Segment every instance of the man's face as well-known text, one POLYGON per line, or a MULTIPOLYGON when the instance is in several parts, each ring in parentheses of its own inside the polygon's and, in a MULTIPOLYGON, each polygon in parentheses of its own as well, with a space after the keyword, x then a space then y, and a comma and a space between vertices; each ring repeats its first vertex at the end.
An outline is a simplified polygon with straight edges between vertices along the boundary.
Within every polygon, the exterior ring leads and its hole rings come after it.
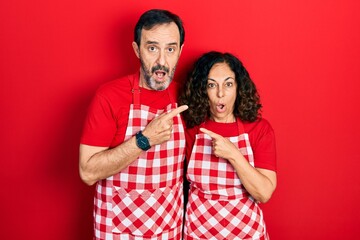
POLYGON ((148 89, 157 90, 163 90, 167 88, 172 81, 178 60, 180 56, 182 48, 180 45, 180 34, 177 25, 172 22, 167 24, 155 25, 152 29, 148 30, 142 29, 140 45, 139 47, 134 41, 133 46, 135 53, 141 62, 140 86, 148 89))

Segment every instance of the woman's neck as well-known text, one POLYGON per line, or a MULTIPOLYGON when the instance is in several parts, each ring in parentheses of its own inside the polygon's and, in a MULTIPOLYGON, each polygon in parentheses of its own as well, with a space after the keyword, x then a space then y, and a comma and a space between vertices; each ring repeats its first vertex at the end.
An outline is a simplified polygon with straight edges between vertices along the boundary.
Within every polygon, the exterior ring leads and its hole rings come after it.
POLYGON ((236 122, 236 119, 234 115, 232 114, 233 115, 229 115, 222 118, 214 117, 215 116, 210 116, 210 120, 215 121, 213 122, 227 123, 231 123, 236 122))

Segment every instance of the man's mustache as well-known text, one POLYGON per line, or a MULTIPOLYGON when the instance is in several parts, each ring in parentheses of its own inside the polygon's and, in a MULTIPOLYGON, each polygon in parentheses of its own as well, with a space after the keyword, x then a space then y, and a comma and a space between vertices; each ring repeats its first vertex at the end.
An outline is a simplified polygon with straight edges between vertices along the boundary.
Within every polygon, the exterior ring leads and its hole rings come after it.
POLYGON ((167 73, 169 73, 169 68, 168 68, 165 66, 159 65, 157 65, 153 67, 152 68, 151 70, 153 74, 154 72, 159 70, 164 71, 167 73))

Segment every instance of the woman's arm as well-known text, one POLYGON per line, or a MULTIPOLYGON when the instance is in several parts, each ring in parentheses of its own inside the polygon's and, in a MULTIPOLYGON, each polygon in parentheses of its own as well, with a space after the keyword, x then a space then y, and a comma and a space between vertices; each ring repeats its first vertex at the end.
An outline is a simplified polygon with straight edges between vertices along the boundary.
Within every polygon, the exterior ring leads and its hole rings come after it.
MULTIPOLYGON (((236 171, 239 178, 240 178, 241 182, 249 193, 258 201, 264 203, 268 201, 271 197, 276 187, 277 180, 276 176, 276 172, 266 169, 256 168, 250 165, 250 164, 240 152, 238 149, 229 152, 228 160, 232 165, 236 171)), ((228 144, 232 144, 229 140, 228 144)))
POLYGON ((254 167, 250 165, 250 164, 241 153, 240 151, 230 140, 208 130, 200 127, 200 131, 201 131, 207 134, 212 138, 213 144, 213 149, 214 153, 217 157, 221 157, 228 160, 234 168, 241 182, 249 193, 256 200, 263 203, 267 202, 271 197, 276 187, 276 172, 269 170, 254 167))

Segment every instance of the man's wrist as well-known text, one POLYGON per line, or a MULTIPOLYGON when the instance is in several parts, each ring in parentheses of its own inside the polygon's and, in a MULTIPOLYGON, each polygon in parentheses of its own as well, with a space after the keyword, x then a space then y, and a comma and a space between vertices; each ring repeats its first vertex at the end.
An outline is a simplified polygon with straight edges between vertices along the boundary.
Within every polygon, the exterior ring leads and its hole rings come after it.
POLYGON ((140 132, 136 133, 136 143, 137 147, 138 147, 143 150, 146 151, 151 148, 150 143, 148 138, 142 134, 142 131, 138 131, 140 132))

